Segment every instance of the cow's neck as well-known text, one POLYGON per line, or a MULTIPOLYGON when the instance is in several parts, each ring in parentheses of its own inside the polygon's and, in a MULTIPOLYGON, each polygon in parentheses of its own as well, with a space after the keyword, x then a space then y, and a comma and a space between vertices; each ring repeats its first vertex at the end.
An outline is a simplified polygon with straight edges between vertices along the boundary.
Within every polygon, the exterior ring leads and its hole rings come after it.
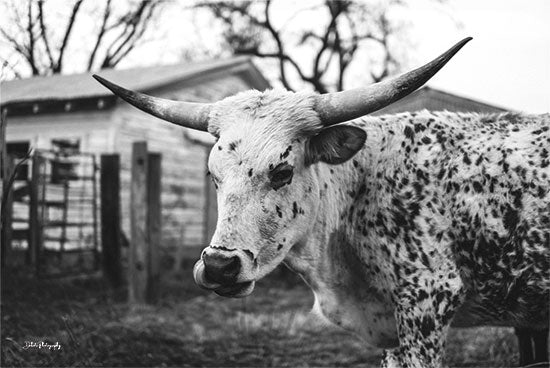
MULTIPOLYGON (((354 121, 355 125, 359 126, 367 132, 367 139, 365 143, 365 148, 345 163, 340 165, 317 164, 314 168, 320 192, 320 202, 316 217, 311 229, 301 243, 295 245, 285 260, 290 267, 303 276, 306 281, 313 287, 316 282, 328 283, 332 280, 323 280, 328 273, 320 271, 327 267, 340 269, 341 264, 344 260, 349 266, 349 257, 354 256, 348 252, 359 245, 354 243, 355 233, 358 229, 355 223, 362 208, 368 207, 372 209, 377 203, 364 203, 365 197, 375 199, 378 189, 377 174, 391 168, 398 159, 399 150, 393 142, 396 138, 396 132, 391 129, 392 125, 400 124, 398 120, 379 120, 375 118, 354 121), (361 203, 357 197, 362 197, 361 203)), ((363 264, 367 263, 362 259, 363 264)))
POLYGON ((314 224, 303 241, 293 247, 285 260, 286 264, 302 276, 315 292, 317 306, 325 316, 337 324, 357 332, 366 339, 379 346, 388 346, 395 343, 393 314, 389 313, 383 296, 373 288, 368 276, 369 265, 360 249, 361 244, 354 244, 357 216, 361 209, 356 208, 365 204, 357 202, 357 197, 363 197, 366 191, 375 191, 375 181, 369 178, 376 177, 376 171, 382 169, 391 156, 387 133, 379 126, 363 127, 367 132, 367 141, 364 149, 346 163, 339 165, 318 164, 315 168, 320 191, 320 203, 314 224))

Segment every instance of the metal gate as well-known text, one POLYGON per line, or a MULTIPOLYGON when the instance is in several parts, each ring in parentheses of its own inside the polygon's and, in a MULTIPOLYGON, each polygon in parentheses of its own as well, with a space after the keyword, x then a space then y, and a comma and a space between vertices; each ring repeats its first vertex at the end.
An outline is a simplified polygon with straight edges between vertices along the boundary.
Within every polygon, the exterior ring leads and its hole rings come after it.
POLYGON ((56 150, 35 150, 31 160, 30 174, 27 180, 18 181, 14 187, 12 225, 12 254, 24 252, 26 263, 36 267, 36 274, 40 276, 56 276, 94 272, 99 269, 98 212, 98 181, 97 176, 98 168, 95 155, 72 151, 68 149, 56 150))

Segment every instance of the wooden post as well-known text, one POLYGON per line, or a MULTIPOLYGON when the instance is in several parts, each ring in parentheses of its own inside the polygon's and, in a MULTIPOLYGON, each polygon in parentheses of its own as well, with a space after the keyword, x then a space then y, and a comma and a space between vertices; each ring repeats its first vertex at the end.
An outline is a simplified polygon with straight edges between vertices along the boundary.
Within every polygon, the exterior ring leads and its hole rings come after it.
POLYGON ((8 171, 6 166, 7 162, 7 142, 6 138, 7 124, 7 108, 2 108, 0 115, 0 175, 3 180, 8 176, 8 171))
POLYGON ((133 304, 146 302, 153 303, 157 297, 158 284, 160 272, 159 261, 159 250, 161 235, 161 207, 160 203, 161 183, 161 154, 147 154, 147 142, 134 142, 132 153, 131 202, 130 214, 131 218, 131 235, 129 265, 129 302, 133 304))
MULTIPOLYGON (((96 162, 96 156, 92 154, 92 172, 93 170, 92 179, 92 194, 94 199, 92 204, 93 218, 93 233, 94 255, 94 269, 98 268, 100 261, 99 257, 98 240, 98 217, 97 219, 98 212, 97 193, 98 187, 97 176, 98 168, 96 162)), ((118 169, 117 171, 117 179, 118 177, 118 169)), ((119 215, 119 222, 120 220, 120 213, 119 215)))
POLYGON ((158 297, 158 287, 160 275, 160 264, 159 249, 161 241, 161 154, 157 153, 148 153, 148 160, 147 183, 147 219, 148 257, 147 269, 148 275, 146 295, 146 299, 148 303, 155 303, 158 297))
POLYGON ((0 113, 0 176, 2 180, 2 190, 0 193, 1 208, 0 209, 0 230, 1 266, 5 265, 6 250, 7 244, 6 233, 8 226, 11 231, 11 223, 8 223, 7 215, 8 209, 8 203, 9 199, 7 194, 7 190, 6 186, 8 185, 9 177, 11 170, 8 166, 8 164, 6 134, 7 124, 7 109, 3 107, 0 113))
POLYGON ((12 242, 12 233, 13 201, 13 192, 10 181, 10 178, 15 167, 14 163, 14 159, 12 156, 4 157, 3 169, 6 171, 3 176, 2 191, 2 197, 1 220, 2 222, 0 230, 1 255, 1 265, 6 267, 12 242))
POLYGON ((133 304, 146 302, 146 294, 148 277, 147 276, 148 267, 147 256, 148 252, 147 225, 147 174, 148 170, 147 147, 147 142, 134 142, 132 152, 130 216, 131 216, 131 235, 129 261, 129 302, 133 304))
POLYGON ((113 288, 119 288, 122 284, 121 247, 120 200, 120 156, 117 154, 101 155, 101 169, 100 185, 101 207, 101 236, 103 273, 113 288))
POLYGON ((30 183, 29 223, 29 247, 27 255, 27 263, 36 267, 36 271, 38 272, 39 265, 38 264, 40 252, 42 244, 42 233, 41 214, 39 211, 39 206, 41 206, 41 197, 43 193, 41 186, 41 167, 43 164, 44 159, 39 155, 41 154, 35 152, 32 158, 32 171, 30 183))

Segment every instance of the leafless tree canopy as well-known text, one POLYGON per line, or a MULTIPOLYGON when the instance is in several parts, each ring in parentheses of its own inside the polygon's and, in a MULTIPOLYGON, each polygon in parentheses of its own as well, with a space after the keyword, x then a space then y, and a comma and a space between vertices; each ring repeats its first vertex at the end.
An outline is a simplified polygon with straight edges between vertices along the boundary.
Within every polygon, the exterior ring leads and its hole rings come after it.
POLYGON ((288 29, 297 14, 288 18, 282 26, 276 26, 273 21, 273 0, 262 2, 237 1, 203 2, 196 6, 210 9, 216 18, 221 19, 225 27, 224 34, 227 43, 237 53, 278 60, 280 80, 286 89, 295 90, 289 74, 294 73, 320 93, 344 89, 345 76, 353 59, 362 47, 377 47, 383 54, 381 64, 376 68, 370 68, 370 75, 373 82, 381 81, 399 66, 392 50, 389 39, 401 28, 389 20, 387 12, 392 6, 401 5, 403 0, 389 0, 383 7, 375 7, 371 4, 356 0, 332 1, 326 0, 311 8, 306 8, 301 11, 317 11, 318 15, 324 12, 327 16, 324 26, 322 19, 310 20, 309 25, 303 24, 299 33, 291 42, 288 29), (296 48, 306 47, 314 49, 309 65, 305 63, 290 50, 296 48))
MULTIPOLYGON (((90 70, 98 68, 114 67, 138 45, 161 4, 161 0, 129 0, 124 2, 108 0, 75 0, 64 3, 65 10, 59 10, 59 3, 50 5, 47 0, 12 0, 10 4, 5 4, 5 9, 9 14, 10 21, 0 25, 0 39, 8 44, 19 59, 29 67, 32 75, 47 75, 63 72, 66 66, 67 54, 70 50, 76 48, 85 49, 86 59, 82 61, 82 70, 90 70), (92 24, 90 33, 83 29, 87 22, 92 24)), ((13 68, 9 59, 2 60, 4 66, 11 67, 14 74, 18 76, 20 68, 13 68)), ((75 58, 70 58, 72 63, 75 58)))

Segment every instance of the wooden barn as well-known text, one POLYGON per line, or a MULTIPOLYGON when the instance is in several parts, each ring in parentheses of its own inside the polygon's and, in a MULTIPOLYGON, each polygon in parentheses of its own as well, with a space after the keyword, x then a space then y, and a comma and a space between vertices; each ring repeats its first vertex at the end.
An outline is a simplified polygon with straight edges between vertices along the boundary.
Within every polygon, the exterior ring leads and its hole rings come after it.
MULTIPOLYGON (((49 152, 69 147, 74 152, 95 154, 95 164, 99 164, 98 155, 105 153, 119 153, 121 158, 121 189, 122 226, 125 236, 129 236, 129 197, 130 167, 132 143, 136 141, 147 141, 149 151, 162 153, 162 245, 169 247, 181 245, 200 246, 206 244, 215 227, 216 212, 215 193, 206 174, 207 155, 214 140, 208 133, 198 132, 175 126, 145 114, 121 101, 93 79, 90 73, 41 77, 4 82, 1 86, 1 101, 3 108, 7 110, 7 152, 20 157, 30 148, 49 152)), ((149 67, 124 70, 103 70, 97 74, 129 88, 165 98, 199 102, 213 102, 247 89, 265 90, 270 84, 247 57, 236 57, 228 60, 204 63, 149 67)), ((75 210, 65 215, 67 223, 79 215, 75 210)), ((26 171, 20 179, 25 179, 26 171)))

